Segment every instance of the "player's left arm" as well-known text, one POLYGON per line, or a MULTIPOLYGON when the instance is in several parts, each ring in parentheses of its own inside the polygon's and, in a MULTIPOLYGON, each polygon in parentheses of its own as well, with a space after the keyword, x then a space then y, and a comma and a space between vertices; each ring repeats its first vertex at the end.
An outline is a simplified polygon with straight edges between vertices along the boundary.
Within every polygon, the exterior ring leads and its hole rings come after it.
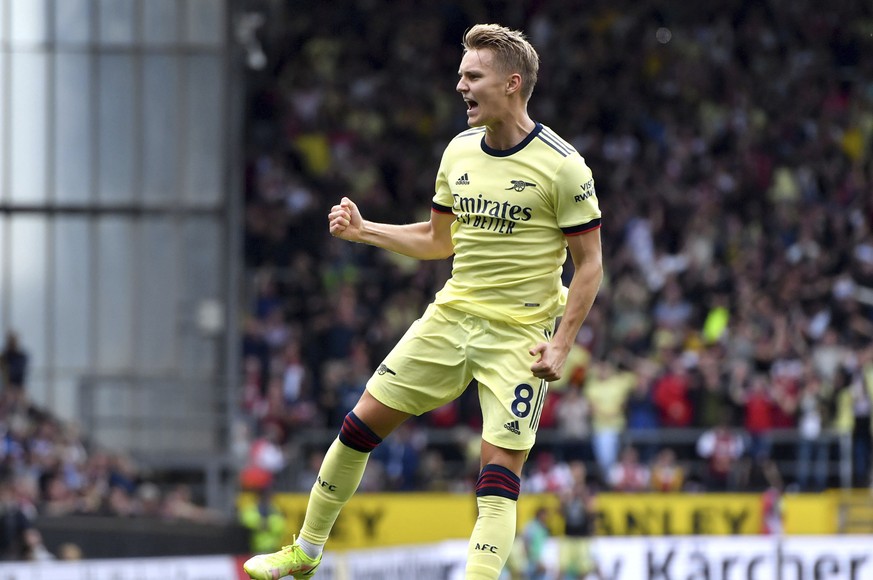
POLYGON ((564 313, 559 326, 550 342, 538 344, 531 349, 531 355, 539 355, 538 360, 530 367, 534 375, 548 381, 555 381, 560 378, 569 352, 582 325, 592 306, 603 279, 603 268, 600 229, 597 228, 580 234, 567 236, 568 247, 575 267, 575 271, 571 280, 564 313))
POLYGON ((591 170, 577 153, 567 158, 556 174, 553 191, 557 225, 564 233, 575 269, 569 288, 565 310, 558 328, 550 342, 538 344, 531 349, 531 354, 539 357, 531 367, 533 375, 548 381, 555 381, 561 377, 567 356, 574 343, 579 330, 592 306, 603 278, 603 268, 600 230, 601 214, 594 186, 594 181, 591 170))

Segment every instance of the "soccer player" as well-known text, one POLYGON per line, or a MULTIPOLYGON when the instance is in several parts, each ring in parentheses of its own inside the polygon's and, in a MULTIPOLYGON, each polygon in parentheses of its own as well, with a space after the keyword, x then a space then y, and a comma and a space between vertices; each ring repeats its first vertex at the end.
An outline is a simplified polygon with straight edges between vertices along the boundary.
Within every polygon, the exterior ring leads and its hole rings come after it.
POLYGON ((358 487, 370 452, 409 416, 426 413, 458 397, 473 379, 477 380, 482 413, 481 471, 476 488, 478 515, 469 543, 465 579, 497 580, 515 540, 517 503, 523 464, 534 443, 548 382, 559 379, 568 353, 598 291, 603 275, 599 227, 601 218, 591 171, 577 151, 548 127, 532 120, 526 109, 537 78, 539 57, 522 33, 496 24, 475 25, 465 33, 457 89, 467 106, 468 128, 447 145, 439 168, 429 221, 402 225, 365 221, 355 203, 345 196, 329 213, 329 232, 340 239, 372 245, 417 259, 444 259, 454 255, 452 277, 373 374, 362 397, 346 417, 339 434, 327 452, 312 490, 299 538, 277 553, 252 557, 243 567, 256 580, 274 580, 282 576, 313 577, 336 517, 358 487), (562 287, 561 272, 569 249, 575 269, 568 289, 562 287))

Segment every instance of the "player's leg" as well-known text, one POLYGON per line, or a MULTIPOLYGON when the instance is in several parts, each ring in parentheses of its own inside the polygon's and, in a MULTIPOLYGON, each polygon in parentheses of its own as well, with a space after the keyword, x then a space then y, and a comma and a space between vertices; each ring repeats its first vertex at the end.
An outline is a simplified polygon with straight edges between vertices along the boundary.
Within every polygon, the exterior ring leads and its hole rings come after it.
POLYGON ((445 317, 453 314, 430 307, 421 318, 413 324, 369 380, 365 392, 345 420, 338 437, 329 449, 311 493, 303 526, 300 531, 301 545, 311 554, 319 553, 326 541, 340 511, 352 496, 360 483, 370 452, 387 436, 410 417, 431 410, 458 396, 468 382, 462 353, 456 347, 463 339, 455 321, 445 317))
POLYGON ((520 475, 527 451, 500 448, 483 440, 482 445, 482 466, 476 489, 478 516, 469 543, 465 579, 470 580, 497 580, 511 553, 515 539, 517 515, 517 502, 520 490, 520 475))
POLYGON ((470 580, 496 580, 506 563, 514 543, 522 467, 535 441, 540 415, 547 391, 547 383, 533 376, 530 367, 532 360, 529 354, 530 346, 550 337, 553 326, 548 324, 522 326, 491 321, 482 324, 482 331, 469 352, 474 375, 479 382, 479 396, 483 419, 481 470, 476 489, 479 512, 469 544, 465 579, 470 580))
POLYGON ((411 415, 386 406, 365 391, 353 410, 346 416, 338 436, 327 451, 310 494, 303 525, 298 538, 277 553, 253 556, 244 565, 244 569, 251 578, 258 580, 272 580, 289 575, 295 578, 311 578, 321 562, 323 547, 340 512, 356 491, 361 481, 370 453, 383 439, 411 415))
POLYGON ((431 306, 419 320, 414 323, 372 376, 362 397, 345 419, 339 435, 329 448, 311 492, 299 540, 276 554, 252 557, 244 566, 247 573, 257 580, 274 580, 298 568, 302 570, 297 578, 310 578, 321 559, 321 551, 340 512, 360 484, 370 453, 385 437, 412 415, 418 415, 438 407, 458 396, 470 380, 460 345, 465 341, 464 332, 453 318, 458 314, 431 306))
POLYGON ((338 436, 328 450, 311 491, 303 525, 300 531, 299 545, 311 556, 315 558, 319 555, 341 510, 357 490, 363 476, 370 452, 397 427, 412 415, 389 407, 372 396, 369 391, 365 391, 351 412, 346 416, 338 436))

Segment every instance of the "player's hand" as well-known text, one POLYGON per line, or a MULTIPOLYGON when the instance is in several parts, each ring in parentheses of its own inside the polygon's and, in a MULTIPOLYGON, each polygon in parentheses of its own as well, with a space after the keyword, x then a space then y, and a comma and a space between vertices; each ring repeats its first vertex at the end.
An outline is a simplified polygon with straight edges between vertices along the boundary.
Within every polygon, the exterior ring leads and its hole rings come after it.
POLYGON ((361 215, 355 203, 351 201, 348 197, 343 197, 339 204, 333 206, 329 214, 329 230, 332 235, 341 239, 353 241, 357 241, 360 237, 363 220, 361 215))
POLYGON ((531 348, 529 352, 532 356, 538 357, 536 361, 530 367, 533 374, 537 377, 550 382, 560 380, 563 368, 566 361, 567 352, 551 343, 542 342, 531 348))

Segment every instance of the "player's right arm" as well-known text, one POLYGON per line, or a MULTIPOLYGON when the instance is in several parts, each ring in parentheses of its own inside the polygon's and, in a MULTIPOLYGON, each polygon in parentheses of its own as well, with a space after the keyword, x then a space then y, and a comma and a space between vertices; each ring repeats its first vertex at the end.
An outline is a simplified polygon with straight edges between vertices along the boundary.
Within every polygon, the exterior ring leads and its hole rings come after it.
POLYGON ((345 240, 373 245, 396 253, 422 260, 442 259, 450 257, 454 252, 451 236, 451 226, 455 219, 455 215, 431 212, 430 221, 399 225, 374 222, 363 219, 357 205, 347 197, 343 197, 339 204, 333 206, 329 215, 329 230, 332 235, 345 240))

